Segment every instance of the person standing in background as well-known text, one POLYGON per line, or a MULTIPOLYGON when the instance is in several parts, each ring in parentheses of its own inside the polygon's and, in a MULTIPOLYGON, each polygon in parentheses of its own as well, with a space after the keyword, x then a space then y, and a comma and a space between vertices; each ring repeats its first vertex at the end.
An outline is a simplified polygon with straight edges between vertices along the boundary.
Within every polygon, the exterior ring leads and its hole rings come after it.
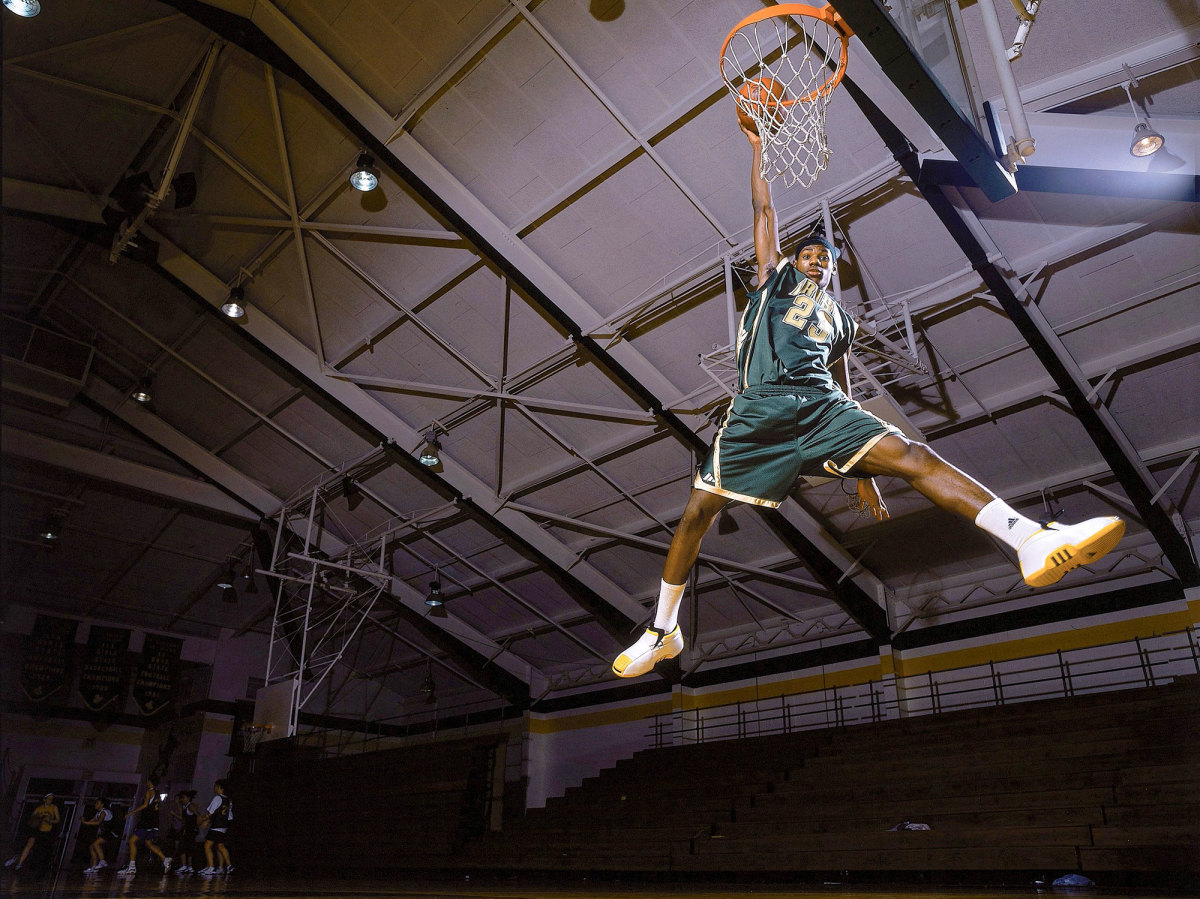
POLYGON ((208 826, 204 844, 207 866, 199 872, 201 875, 226 874, 232 873, 233 869, 228 848, 228 832, 233 819, 233 801, 227 794, 227 782, 220 778, 214 784, 214 795, 207 808, 207 812, 204 819, 208 826), (214 850, 216 855, 214 864, 214 850))
POLYGON ((34 847, 38 847, 40 856, 44 850, 47 855, 53 836, 54 830, 61 821, 61 815, 55 801, 55 794, 49 793, 43 797, 42 801, 31 813, 27 822, 26 832, 28 837, 20 854, 8 860, 5 867, 13 867, 14 871, 21 871, 34 847))

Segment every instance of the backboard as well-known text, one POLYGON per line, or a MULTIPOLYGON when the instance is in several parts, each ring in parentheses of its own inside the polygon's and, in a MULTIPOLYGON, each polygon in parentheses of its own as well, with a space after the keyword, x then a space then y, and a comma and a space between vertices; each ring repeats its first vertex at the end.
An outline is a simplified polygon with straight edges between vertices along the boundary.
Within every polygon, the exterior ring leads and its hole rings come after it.
POLYGON ((986 138, 972 86, 974 68, 950 4, 939 1, 894 0, 887 8, 878 0, 836 0, 831 4, 846 22, 892 83, 898 88, 963 167, 970 180, 994 202, 1016 193, 1015 180, 998 157, 990 141, 986 138))

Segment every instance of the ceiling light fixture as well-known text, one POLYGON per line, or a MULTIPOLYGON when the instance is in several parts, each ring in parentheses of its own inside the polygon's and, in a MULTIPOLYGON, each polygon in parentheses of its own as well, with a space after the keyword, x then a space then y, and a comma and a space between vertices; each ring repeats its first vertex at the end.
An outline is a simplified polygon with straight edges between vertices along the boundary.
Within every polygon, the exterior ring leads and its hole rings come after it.
POLYGON ((425 600, 425 604, 429 607, 429 613, 430 617, 439 618, 446 618, 448 617, 441 591, 440 574, 440 570, 435 567, 434 578, 429 584, 429 592, 425 600))
POLYGON ((56 545, 61 536, 63 521, 63 516, 61 512, 54 512, 49 515, 45 524, 38 535, 44 544, 51 546, 56 545))
POLYGON ((1130 149, 1131 155, 1139 158, 1152 155, 1162 148, 1165 142, 1163 135, 1155 130, 1147 123, 1139 122, 1135 127, 1130 149))
POLYGON ((429 583, 429 592, 425 600, 425 604, 432 608, 438 608, 444 606, 444 602, 441 593, 441 588, 440 579, 435 569, 435 579, 429 583))
POLYGON ((425 436, 425 442, 421 450, 419 457, 419 462, 423 465, 436 471, 440 471, 442 467, 442 462, 440 458, 441 445, 437 438, 437 431, 431 430, 425 436))
POLYGON ((244 592, 249 595, 253 595, 258 593, 258 589, 254 577, 254 569, 252 561, 248 560, 245 568, 242 574, 242 578, 246 583, 244 587, 244 592))
POLYGON ((362 503, 363 496, 358 486, 351 477, 348 476, 343 479, 343 493, 346 500, 348 510, 353 511, 362 503))
POLYGON ((152 375, 148 374, 141 378, 138 384, 130 394, 131 398, 137 402, 144 405, 148 404, 152 401, 153 395, 153 382, 152 375))
POLYGON ((433 676, 431 658, 427 663, 427 671, 421 687, 421 691, 425 696, 425 703, 431 705, 437 703, 436 690, 436 685, 433 676))
POLYGON ((236 588, 234 586, 236 578, 232 563, 217 583, 217 587, 221 590, 221 601, 230 604, 236 604, 238 600, 236 588))
POLYGON ((1130 154, 1136 158, 1147 157, 1157 152, 1164 146, 1165 138, 1148 123, 1148 114, 1146 117, 1147 121, 1143 121, 1142 115, 1132 97, 1131 88, 1139 85, 1135 79, 1122 84, 1135 117, 1136 122, 1130 147, 1130 154))
POLYGON ((39 14, 41 10, 41 5, 39 0, 3 0, 4 6, 14 13, 19 16, 28 18, 33 17, 39 14))
POLYGON ((373 158, 365 152, 358 156, 354 169, 349 178, 349 182, 354 189, 364 192, 373 191, 379 184, 379 170, 374 164, 373 158))
POLYGON ((239 285, 231 288, 229 295, 225 302, 220 307, 223 314, 232 319, 238 319, 244 317, 246 313, 244 299, 244 288, 239 285))

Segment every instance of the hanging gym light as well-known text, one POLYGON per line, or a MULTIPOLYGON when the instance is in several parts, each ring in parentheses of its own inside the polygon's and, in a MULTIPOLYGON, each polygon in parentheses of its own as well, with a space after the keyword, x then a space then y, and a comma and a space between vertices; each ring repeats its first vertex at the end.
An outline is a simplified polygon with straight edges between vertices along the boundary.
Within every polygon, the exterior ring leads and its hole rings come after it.
POLYGON ((426 675, 421 686, 421 691, 425 696, 425 704, 436 704, 437 700, 436 693, 436 685, 433 677, 432 664, 431 658, 427 663, 427 670, 426 675))
POLYGON ((1130 149, 1131 155, 1138 158, 1149 156, 1161 149, 1165 142, 1163 135, 1155 130, 1147 123, 1139 122, 1135 127, 1130 149))
POLYGON ((444 602, 441 595, 441 586, 439 578, 429 582, 429 592, 425 600, 425 604, 432 608, 438 608, 444 606, 444 602))
POLYGON ((239 285, 232 288, 227 299, 220 307, 223 314, 232 319, 236 319, 245 317, 244 288, 239 285))
POLYGON ((368 153, 361 153, 358 157, 355 167, 349 178, 349 182, 357 191, 368 192, 375 189, 379 182, 379 170, 374 164, 373 158, 368 153))
POLYGON ((139 382, 130 395, 132 399, 141 404, 145 405, 151 403, 153 396, 153 382, 152 375, 146 374, 139 382))
POLYGON ((3 0, 4 6, 17 15, 23 17, 30 18, 39 14, 41 10, 41 5, 39 0, 3 0))
POLYGON ((343 478, 343 493, 349 511, 354 511, 362 501, 363 496, 358 486, 351 477, 348 476, 343 478))
POLYGON ((38 535, 42 542, 49 546, 56 545, 61 536, 63 521, 63 515, 59 512, 49 514, 45 525, 41 530, 38 535))
POLYGON ((425 436, 425 442, 419 456, 419 462, 423 465, 440 472, 442 464, 440 457, 441 445, 437 438, 437 432, 431 430, 425 436))
POLYGON ((221 591, 221 601, 230 604, 236 604, 238 599, 235 585, 235 580, 236 576, 232 564, 231 564, 216 585, 221 591))
POLYGON ((1122 84, 1134 114, 1136 122, 1130 147, 1130 154, 1136 158, 1148 157, 1160 150, 1166 141, 1163 135, 1151 127, 1148 121, 1144 121, 1132 97, 1131 86, 1136 86, 1136 81, 1127 81, 1122 84))

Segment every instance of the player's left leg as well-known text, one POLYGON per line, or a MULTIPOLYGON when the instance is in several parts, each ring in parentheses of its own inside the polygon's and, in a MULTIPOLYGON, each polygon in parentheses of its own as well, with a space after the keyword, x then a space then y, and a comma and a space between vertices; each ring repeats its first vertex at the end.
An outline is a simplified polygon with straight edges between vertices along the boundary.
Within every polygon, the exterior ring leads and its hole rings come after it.
POLYGON ((941 508, 962 515, 1016 551, 1024 580, 1033 587, 1050 586, 1075 567, 1095 562, 1115 546, 1124 532, 1124 522, 1113 516, 1093 518, 1076 525, 1064 525, 1056 522, 1040 523, 1023 516, 981 484, 944 460, 926 445, 895 435, 889 435, 877 441, 853 469, 852 474, 893 476, 904 480, 941 508))
POLYGON ((719 513, 729 501, 726 497, 693 487, 681 519, 673 535, 668 551, 655 609, 655 621, 634 644, 624 650, 613 663, 613 672, 620 677, 636 677, 649 671, 657 662, 676 657, 684 648, 684 640, 678 625, 678 612, 689 572, 697 557, 702 539, 719 513))

